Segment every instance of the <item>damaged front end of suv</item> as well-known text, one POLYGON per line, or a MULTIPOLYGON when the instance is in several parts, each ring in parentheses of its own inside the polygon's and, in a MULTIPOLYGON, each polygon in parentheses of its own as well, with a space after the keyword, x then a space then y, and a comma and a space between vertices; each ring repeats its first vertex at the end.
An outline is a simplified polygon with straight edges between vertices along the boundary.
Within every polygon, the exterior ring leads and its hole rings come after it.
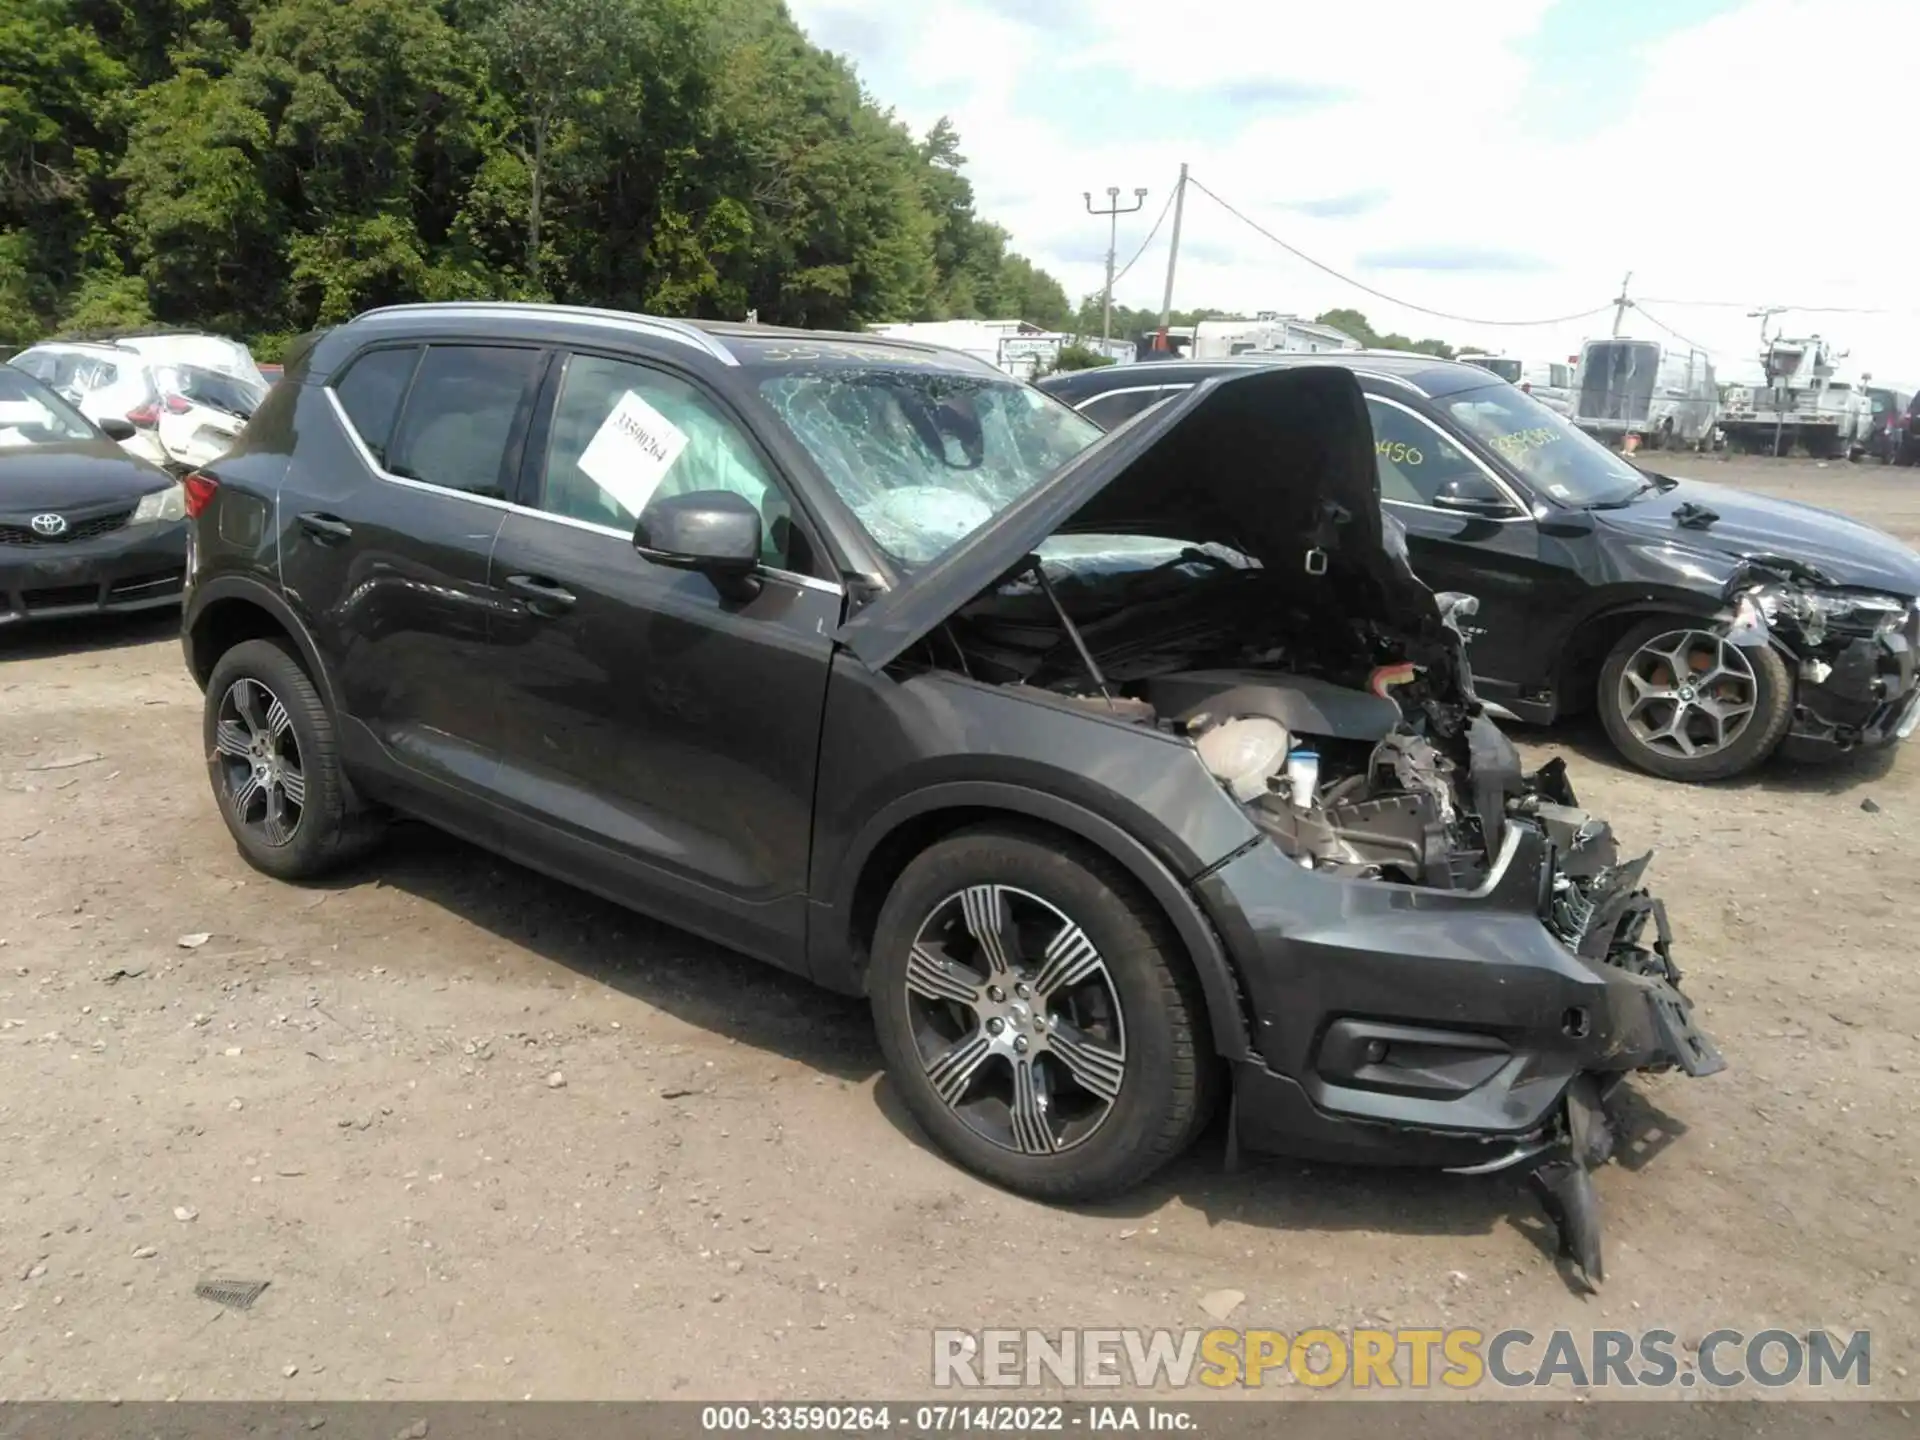
POLYGON ((893 595, 854 616, 840 639, 870 665, 954 680, 1177 743, 1148 746, 1087 736, 1087 765, 1102 785, 1161 793, 1159 766, 1203 766, 1212 798, 1183 780, 1189 806, 1234 807, 1241 837, 1184 878, 1230 960, 1246 1045, 1222 1057, 1232 1069, 1234 1145, 1335 1160, 1530 1173, 1573 1261, 1595 1282, 1602 1276, 1598 1205, 1589 1173, 1614 1147, 1610 1101, 1626 1075, 1648 1069, 1707 1075, 1723 1067, 1681 992, 1664 910, 1643 884, 1650 856, 1623 857, 1607 823, 1580 809, 1560 761, 1529 774, 1475 695, 1456 618, 1473 607, 1466 596, 1436 596, 1412 575, 1397 527, 1380 509, 1371 430, 1360 389, 1344 369, 1262 370, 1206 383, 1115 431, 893 595))
POLYGON ((1737 646, 1775 649, 1790 664, 1796 681, 1793 717, 1781 749, 1787 756, 1811 760, 1858 747, 1869 748, 1908 738, 1920 722, 1920 601, 1861 587, 1839 585, 1818 567, 1782 556, 1756 554, 1740 560, 1722 590, 1729 608, 1719 617, 1720 631, 1737 646))

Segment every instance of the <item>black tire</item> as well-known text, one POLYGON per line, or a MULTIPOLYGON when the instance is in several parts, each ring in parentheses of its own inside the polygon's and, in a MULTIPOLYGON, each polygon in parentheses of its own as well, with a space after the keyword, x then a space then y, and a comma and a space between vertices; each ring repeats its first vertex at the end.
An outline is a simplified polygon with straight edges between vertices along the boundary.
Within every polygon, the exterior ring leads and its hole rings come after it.
MULTIPOLYGON (((1100 854, 1050 835, 994 826, 964 831, 934 845, 907 865, 884 904, 876 929, 868 987, 878 1035, 893 1083, 916 1120, 945 1154, 976 1174, 1021 1194, 1052 1202, 1086 1201, 1121 1192, 1139 1183, 1184 1151, 1206 1124, 1220 1088, 1220 1069, 1208 1043, 1204 1000, 1195 973, 1165 918, 1120 868, 1100 854), (940 1012, 940 1003, 908 992, 908 962, 929 926, 964 894, 990 886, 1036 902, 1080 928, 1103 966, 1104 994, 1116 998, 1125 1064, 1117 1092, 1089 1133, 1054 1151, 993 1140, 942 1097, 928 1073, 926 1012, 940 1012)), ((945 1010, 958 1024, 935 1044, 986 1043, 988 1023, 969 1005, 945 1010)), ((977 1066, 974 1087, 990 1092, 1003 1075, 1011 1092, 1018 1060, 1006 1053, 977 1066)), ((986 1093, 963 1108, 988 1116, 1003 1102, 1013 1135, 1013 1105, 986 1093)), ((1076 1091, 1053 1089, 1041 1108, 1047 1115, 1064 1114, 1076 1091)), ((1036 1056, 1028 1063, 1052 1077, 1059 1061, 1036 1056)), ((1040 938, 1016 922, 1010 931, 1020 942, 1040 938)), ((1023 943, 1013 946, 1016 958, 1034 953, 1023 943)), ((1041 997, 1043 1020, 1055 1013, 1041 997)), ((1010 973, 1034 975, 1023 965, 1010 973)))
MULTIPOLYGON (((285 881, 312 879, 372 848, 383 829, 379 816, 358 805, 339 763, 332 718, 309 677, 289 649, 272 639, 253 639, 237 645, 218 658, 208 679, 203 717, 203 741, 216 804, 243 857, 258 870, 285 881), (272 787, 248 800, 244 816, 239 803, 254 761, 222 747, 223 716, 237 715, 236 685, 278 740, 262 751, 301 781, 299 805, 289 807, 290 790, 281 784, 281 836, 268 828, 266 807, 274 802, 272 787), (260 820, 249 821, 257 799, 261 803, 260 820), (258 701, 261 690, 279 709, 258 701)), ((247 728, 244 715, 229 736, 260 738, 261 732, 247 728)))
POLYGON ((1622 696, 1624 671, 1642 648, 1667 633, 1701 629, 1697 622, 1678 618, 1654 618, 1630 629, 1611 649, 1601 667, 1595 705, 1611 742, 1627 763, 1662 778, 1689 783, 1703 783, 1727 779, 1760 764, 1778 747, 1791 725, 1794 705, 1792 676, 1783 657, 1769 646, 1737 648, 1753 674, 1754 704, 1745 726, 1720 749, 1689 758, 1649 744, 1630 726, 1622 696))

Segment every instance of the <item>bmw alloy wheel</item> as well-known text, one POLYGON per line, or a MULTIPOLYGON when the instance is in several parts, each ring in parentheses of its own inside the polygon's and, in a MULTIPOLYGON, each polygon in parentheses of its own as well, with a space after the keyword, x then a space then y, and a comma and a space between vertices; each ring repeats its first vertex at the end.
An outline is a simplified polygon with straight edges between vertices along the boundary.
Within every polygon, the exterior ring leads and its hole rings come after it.
POLYGON ((1722 752, 1740 737, 1755 713, 1758 689, 1753 667, 1740 648, 1723 637, 1701 630, 1674 630, 1649 639, 1627 661, 1619 679, 1618 711, 1630 734, 1650 749, 1688 761, 1722 752))
POLYGON ((259 680, 245 676, 234 681, 222 696, 215 728, 215 747, 224 795, 236 820, 270 846, 283 847, 295 837, 304 814, 306 786, 292 720, 283 703, 259 680))
POLYGON ((936 905, 919 928, 906 968, 906 1000, 918 1058, 931 1085, 945 1105, 980 1137, 1017 1154, 1047 1155, 1070 1149, 1090 1137, 1110 1115, 1125 1080, 1126 1046, 1120 999, 1105 961, 1081 927, 1049 902, 1015 887, 983 884, 968 887, 936 905))

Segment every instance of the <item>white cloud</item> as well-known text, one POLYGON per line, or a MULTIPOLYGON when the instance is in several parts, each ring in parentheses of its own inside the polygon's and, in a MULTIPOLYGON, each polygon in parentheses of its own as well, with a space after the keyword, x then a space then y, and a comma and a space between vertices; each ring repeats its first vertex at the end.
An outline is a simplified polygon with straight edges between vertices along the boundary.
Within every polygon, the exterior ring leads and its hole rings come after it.
MULTIPOLYGON (((1787 316, 1790 329, 1832 334, 1877 375, 1920 383, 1920 185, 1914 184, 1911 57, 1920 51, 1920 7, 1907 0, 1757 0, 1650 44, 1618 79, 1619 107, 1574 139, 1547 138, 1528 117, 1565 77, 1536 73, 1526 51, 1550 0, 1460 0, 1446 6, 1391 0, 1323 7, 1279 0, 1103 1, 1089 5, 952 0, 935 9, 882 0, 793 0, 797 19, 823 33, 888 33, 893 57, 866 79, 917 128, 947 112, 958 126, 982 209, 1078 295, 1098 289, 1107 234, 1082 208, 1081 191, 1152 186, 1147 210, 1121 225, 1121 260, 1141 242, 1182 161, 1225 198, 1328 265, 1437 310, 1487 318, 1552 316, 1604 305, 1628 268, 1639 296, 1884 307, 1906 314, 1787 316), (1074 120, 1060 92, 1091 96, 1102 86, 1144 87, 1151 100, 1123 136, 1074 120), (1235 113, 1223 97, 1265 89, 1282 97, 1321 91, 1337 99, 1235 113), (1460 269, 1468 253, 1534 257, 1539 270, 1460 269), (1424 251, 1454 267, 1366 270, 1367 254, 1417 260, 1424 251), (1312 204, 1358 195, 1378 198, 1355 208, 1312 204)), ((1557 355, 1608 325, 1610 316, 1541 331, 1454 323, 1398 309, 1299 263, 1197 194, 1190 194, 1175 303, 1315 311, 1341 304, 1363 309, 1379 327, 1557 355)), ((1650 305, 1627 328, 1656 337, 1652 315, 1713 348, 1725 370, 1750 366, 1759 328, 1740 311, 1650 305)), ((1165 265, 1164 237, 1117 290, 1128 304, 1158 305, 1165 265)))

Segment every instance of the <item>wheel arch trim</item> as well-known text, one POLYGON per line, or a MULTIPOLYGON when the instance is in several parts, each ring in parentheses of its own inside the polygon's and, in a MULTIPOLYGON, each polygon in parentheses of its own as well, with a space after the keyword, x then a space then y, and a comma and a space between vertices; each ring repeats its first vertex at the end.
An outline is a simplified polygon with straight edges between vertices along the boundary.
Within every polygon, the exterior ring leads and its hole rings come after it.
POLYGON ((1164 912, 1194 966, 1207 1004, 1209 1026, 1216 1050, 1223 1059, 1236 1060, 1251 1054, 1251 1039, 1242 989, 1213 924, 1192 893, 1154 852, 1112 820, 1071 801, 1026 787, 995 781, 958 781, 934 785, 895 800, 873 817, 854 838, 837 870, 834 893, 827 898, 810 940, 816 980, 864 992, 867 966, 852 944, 856 894, 873 861, 888 841, 908 825, 944 811, 998 814, 1012 820, 1027 819, 1065 831, 1090 844, 1123 868, 1164 912))
POLYGON ((212 578, 196 585, 183 618, 183 638, 189 670, 198 683, 205 684, 194 654, 196 636, 207 614, 223 602, 240 601, 257 607, 277 622, 293 642, 311 679, 330 712, 337 714, 333 687, 318 647, 304 623, 288 603, 266 584, 247 576, 229 575, 212 578))

